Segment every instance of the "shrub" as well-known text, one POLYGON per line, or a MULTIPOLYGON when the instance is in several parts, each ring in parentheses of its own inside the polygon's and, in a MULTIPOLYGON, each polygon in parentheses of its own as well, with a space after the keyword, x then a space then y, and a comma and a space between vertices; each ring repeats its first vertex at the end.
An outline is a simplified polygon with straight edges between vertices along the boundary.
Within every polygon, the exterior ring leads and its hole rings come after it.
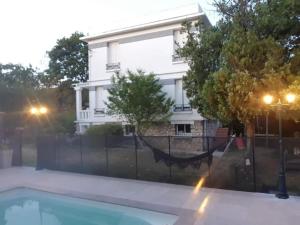
MULTIPOLYGON (((75 116, 75 112, 71 111, 67 111, 63 112, 54 111, 53 113, 46 118, 43 118, 38 125, 39 127, 40 125, 39 133, 46 134, 74 134, 76 129, 75 130, 75 126, 74 122, 76 118, 75 116)), ((39 122, 37 121, 33 121, 34 123, 39 122)))
POLYGON ((119 124, 105 124, 101 125, 96 125, 92 126, 87 129, 86 134, 89 136, 95 136, 112 135, 123 135, 123 129, 121 125, 119 124))

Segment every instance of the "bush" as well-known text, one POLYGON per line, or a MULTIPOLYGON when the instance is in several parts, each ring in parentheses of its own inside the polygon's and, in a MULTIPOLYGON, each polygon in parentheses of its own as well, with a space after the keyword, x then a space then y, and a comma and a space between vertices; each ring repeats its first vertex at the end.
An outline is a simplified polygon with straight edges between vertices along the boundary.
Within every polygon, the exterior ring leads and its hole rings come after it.
MULTIPOLYGON (((39 131, 40 133, 48 135, 53 134, 74 134, 76 129, 75 126, 74 122, 76 118, 75 116, 75 112, 69 111, 62 112, 54 111, 47 118, 43 118, 43 120, 41 120, 39 124, 40 128, 39 131)), ((33 121, 36 122, 38 121, 33 121)))
POLYGON ((112 135, 123 135, 123 129, 121 125, 119 124, 105 124, 101 125, 96 125, 92 126, 87 129, 86 134, 89 136, 95 136, 112 135))

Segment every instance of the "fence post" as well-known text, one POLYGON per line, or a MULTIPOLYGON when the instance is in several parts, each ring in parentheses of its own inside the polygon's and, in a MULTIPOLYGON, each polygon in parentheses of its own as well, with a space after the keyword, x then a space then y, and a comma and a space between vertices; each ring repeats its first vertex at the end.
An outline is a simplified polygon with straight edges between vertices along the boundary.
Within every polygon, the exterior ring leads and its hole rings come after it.
POLYGON ((22 134, 23 128, 18 127, 18 128, 15 129, 15 132, 12 138, 12 146, 13 150, 12 165, 15 166, 22 166, 23 162, 22 157, 22 134))
POLYGON ((209 137, 206 136, 207 148, 207 152, 210 152, 209 137))
POLYGON ((107 135, 104 135, 104 146, 106 158, 106 174, 108 177, 109 173, 109 160, 108 155, 107 140, 107 135))
POLYGON ((134 138, 135 152, 135 178, 138 179, 138 161, 137 156, 138 158, 137 151, 137 145, 136 134, 134 134, 134 138))
POLYGON ((83 159, 82 144, 82 135, 80 134, 79 138, 80 136, 80 150, 79 148, 80 152, 80 161, 81 165, 80 163, 81 167, 81 172, 83 172, 83 159))
POLYGON ((40 140, 38 138, 34 138, 36 146, 37 155, 36 164, 36 168, 34 169, 39 170, 43 169, 42 164, 41 166, 42 162, 41 163, 42 159, 43 161, 41 151, 41 147, 40 140))
POLYGON ((171 157, 171 138, 172 137, 168 136, 168 144, 169 158, 169 178, 171 181, 172 177, 172 172, 171 157))
POLYGON ((253 176, 253 185, 254 191, 255 193, 257 189, 256 178, 256 169, 255 154, 255 136, 253 137, 252 150, 252 160, 253 176))
POLYGON ((55 169, 58 170, 59 170, 58 165, 58 164, 57 157, 58 159, 57 155, 57 151, 58 147, 57 149, 58 141, 57 135, 55 135, 54 147, 55 151, 54 149, 55 153, 55 169))

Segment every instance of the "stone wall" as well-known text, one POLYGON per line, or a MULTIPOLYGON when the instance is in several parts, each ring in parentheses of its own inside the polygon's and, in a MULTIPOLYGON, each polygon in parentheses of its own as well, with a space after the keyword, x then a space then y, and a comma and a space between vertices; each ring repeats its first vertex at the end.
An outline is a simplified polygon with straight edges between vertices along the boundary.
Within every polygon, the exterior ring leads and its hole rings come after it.
POLYGON ((169 141, 167 136, 171 136, 170 139, 170 144, 171 154, 173 154, 194 153, 199 151, 203 151, 206 141, 201 137, 203 134, 203 121, 196 121, 191 127, 191 135, 183 136, 176 136, 175 129, 175 125, 170 123, 163 123, 154 125, 147 129, 147 131, 143 133, 144 139, 151 145, 167 153, 169 148, 169 141))
POLYGON ((164 122, 166 123, 155 124, 150 127, 145 131, 143 133, 144 136, 174 136, 175 134, 175 126, 168 122, 164 122))
MULTIPOLYGON (((175 130, 175 125, 170 123, 171 122, 166 122, 164 123, 156 124, 147 129, 143 134, 145 136, 174 136, 176 135, 175 130)), ((191 125, 191 136, 202 136, 203 134, 203 121, 195 121, 193 125, 191 125)))

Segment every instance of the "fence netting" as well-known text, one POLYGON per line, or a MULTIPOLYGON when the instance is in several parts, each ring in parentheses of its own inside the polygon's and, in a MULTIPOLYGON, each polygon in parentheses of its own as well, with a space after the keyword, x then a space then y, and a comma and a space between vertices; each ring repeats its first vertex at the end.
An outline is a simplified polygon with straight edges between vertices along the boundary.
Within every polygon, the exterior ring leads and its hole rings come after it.
MULTIPOLYGON (((37 138, 37 169, 47 169, 115 177, 181 184, 186 185, 196 185, 202 178, 206 187, 245 191, 276 192, 278 184, 279 150, 278 137, 256 137, 251 139, 252 145, 246 149, 247 138, 195 137, 161 136, 94 136, 79 135, 75 136, 45 136, 37 138)), ((288 190, 295 194, 300 194, 300 138, 283 138, 283 147, 285 151, 288 190)))

